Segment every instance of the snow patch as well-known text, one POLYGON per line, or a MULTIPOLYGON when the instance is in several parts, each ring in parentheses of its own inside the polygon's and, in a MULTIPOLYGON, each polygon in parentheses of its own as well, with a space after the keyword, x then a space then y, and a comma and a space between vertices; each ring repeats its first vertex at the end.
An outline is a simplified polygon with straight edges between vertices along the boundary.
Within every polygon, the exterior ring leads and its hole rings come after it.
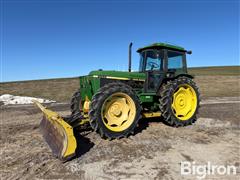
POLYGON ((57 101, 50 100, 39 98, 32 97, 20 96, 16 96, 8 94, 4 94, 0 96, 0 102, 3 102, 4 105, 15 104, 31 104, 33 103, 32 100, 36 100, 40 102, 41 103, 52 103, 57 101))

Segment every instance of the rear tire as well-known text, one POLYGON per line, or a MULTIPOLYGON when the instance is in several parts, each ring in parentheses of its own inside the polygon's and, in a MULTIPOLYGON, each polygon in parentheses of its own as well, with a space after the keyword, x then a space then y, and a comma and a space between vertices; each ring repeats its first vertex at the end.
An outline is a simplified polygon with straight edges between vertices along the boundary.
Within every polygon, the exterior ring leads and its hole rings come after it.
POLYGON ((123 83, 118 82, 116 83, 110 83, 100 88, 97 93, 93 97, 90 106, 90 110, 89 114, 90 120, 90 124, 93 129, 103 137, 111 139, 126 137, 130 134, 134 134, 134 130, 137 125, 139 120, 141 117, 141 108, 140 103, 138 98, 134 92, 131 87, 123 83))
POLYGON ((159 101, 160 103, 159 107, 165 122, 170 125, 176 127, 189 125, 194 123, 197 119, 197 115, 199 107, 200 100, 199 96, 200 96, 198 89, 196 85, 192 79, 185 77, 180 77, 174 80, 170 81, 169 81, 165 84, 163 84, 160 90, 160 97, 159 101))

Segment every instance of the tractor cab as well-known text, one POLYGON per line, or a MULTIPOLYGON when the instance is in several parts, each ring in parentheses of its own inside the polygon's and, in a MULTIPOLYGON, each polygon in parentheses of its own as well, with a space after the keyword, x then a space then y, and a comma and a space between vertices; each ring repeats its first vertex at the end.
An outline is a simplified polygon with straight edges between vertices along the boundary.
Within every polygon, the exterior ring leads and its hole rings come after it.
POLYGON ((172 45, 164 43, 157 43, 138 49, 137 51, 140 55, 139 72, 142 72, 146 74, 145 92, 156 92, 159 88, 161 85, 163 80, 167 78, 173 78, 178 76, 179 75, 183 74, 187 74, 186 55, 186 53, 191 54, 191 51, 187 51, 183 48, 179 46, 172 45))

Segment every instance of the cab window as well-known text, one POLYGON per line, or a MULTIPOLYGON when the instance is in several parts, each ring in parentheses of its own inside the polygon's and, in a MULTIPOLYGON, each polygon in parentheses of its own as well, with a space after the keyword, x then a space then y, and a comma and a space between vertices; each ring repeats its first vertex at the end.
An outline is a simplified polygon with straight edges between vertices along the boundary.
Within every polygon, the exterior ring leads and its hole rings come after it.
POLYGON ((168 51, 168 69, 182 69, 183 67, 183 53, 172 51, 168 51))
POLYGON ((151 50, 152 51, 146 51, 146 66, 145 70, 148 71, 157 71, 162 70, 162 63, 163 59, 160 52, 159 51, 155 51, 151 50))

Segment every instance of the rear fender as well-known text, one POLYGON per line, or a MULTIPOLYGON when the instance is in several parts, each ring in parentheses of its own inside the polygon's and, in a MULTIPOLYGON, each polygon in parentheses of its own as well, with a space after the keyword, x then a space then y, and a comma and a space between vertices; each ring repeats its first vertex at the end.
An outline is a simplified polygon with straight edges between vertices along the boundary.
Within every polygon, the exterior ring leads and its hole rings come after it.
POLYGON ((178 74, 178 75, 172 78, 164 78, 157 91, 157 94, 160 95, 161 88, 163 84, 167 83, 167 81, 173 80, 178 78, 181 77, 187 77, 191 79, 195 79, 193 78, 195 77, 189 74, 178 74))

